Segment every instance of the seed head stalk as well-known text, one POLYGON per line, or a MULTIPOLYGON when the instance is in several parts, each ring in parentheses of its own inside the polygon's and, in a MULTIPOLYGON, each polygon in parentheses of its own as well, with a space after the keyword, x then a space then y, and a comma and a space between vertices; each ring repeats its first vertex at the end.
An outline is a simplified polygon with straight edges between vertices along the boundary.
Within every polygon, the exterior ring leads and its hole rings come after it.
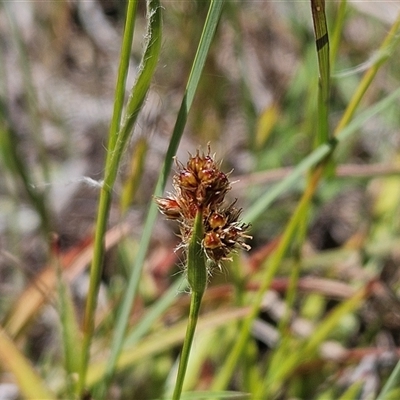
POLYGON ((207 272, 205 256, 202 250, 201 243, 204 234, 203 223, 203 214, 202 210, 198 210, 195 218, 193 234, 188 247, 187 262, 187 277, 191 292, 191 298, 189 316, 186 333, 180 358, 176 383, 173 394, 173 400, 179 400, 181 395, 183 385, 188 363, 192 343, 199 315, 202 299, 207 283, 207 272))
POLYGON ((173 178, 174 193, 170 194, 165 198, 155 198, 160 211, 169 219, 175 220, 180 224, 181 242, 178 248, 183 248, 187 257, 186 270, 187 277, 191 292, 191 299, 188 324, 180 360, 176 384, 173 395, 173 400, 179 400, 181 395, 190 351, 199 314, 202 298, 207 285, 207 279, 210 272, 208 268, 220 266, 222 260, 230 260, 229 256, 231 252, 240 249, 249 250, 250 246, 245 243, 245 239, 252 238, 246 233, 249 226, 239 221, 241 210, 235 207, 236 201, 228 205, 224 201, 226 194, 231 188, 228 176, 219 169, 220 165, 215 162, 208 147, 208 155, 197 152, 195 156, 191 156, 185 166, 177 161, 179 170, 173 178))

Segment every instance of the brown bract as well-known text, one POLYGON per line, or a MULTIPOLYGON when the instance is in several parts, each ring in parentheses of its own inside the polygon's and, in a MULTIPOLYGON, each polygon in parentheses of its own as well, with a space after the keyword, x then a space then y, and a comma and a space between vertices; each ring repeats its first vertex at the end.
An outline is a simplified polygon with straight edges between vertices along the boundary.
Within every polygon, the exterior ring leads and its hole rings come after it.
POLYGON ((242 210, 235 207, 235 202, 228 205, 224 204, 225 195, 231 188, 228 175, 220 170, 220 165, 216 163, 210 153, 210 147, 207 154, 200 154, 198 150, 195 156, 190 157, 185 167, 181 162, 176 162, 179 169, 173 178, 174 193, 170 194, 167 198, 155 198, 160 211, 168 218, 179 222, 182 241, 179 247, 187 247, 192 234, 194 221, 197 211, 202 211, 203 217, 204 236, 202 242, 202 246, 208 258, 218 264, 223 260, 227 260, 230 253, 236 249, 241 248, 248 251, 251 247, 245 243, 245 239, 251 238, 247 233, 249 225, 238 221, 242 210))

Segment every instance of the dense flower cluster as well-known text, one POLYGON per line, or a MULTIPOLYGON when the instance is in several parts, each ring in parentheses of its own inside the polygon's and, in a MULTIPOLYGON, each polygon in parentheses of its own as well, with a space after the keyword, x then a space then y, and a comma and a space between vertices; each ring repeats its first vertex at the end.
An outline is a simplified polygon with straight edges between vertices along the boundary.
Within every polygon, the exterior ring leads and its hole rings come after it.
POLYGON ((186 247, 192 234, 194 220, 198 210, 202 211, 203 217, 204 237, 202 241, 202 246, 208 259, 214 261, 217 265, 222 260, 227 260, 230 253, 234 250, 240 248, 248 251, 251 247, 245 243, 245 238, 251 238, 246 232, 250 226, 239 221, 241 210, 235 207, 236 201, 228 205, 224 204, 225 195, 231 188, 227 173, 223 173, 210 155, 210 147, 206 156, 197 152, 195 156, 191 156, 185 166, 177 161, 179 170, 173 178, 174 193, 165 198, 155 198, 159 209, 168 219, 179 221, 182 240, 180 247, 186 247))

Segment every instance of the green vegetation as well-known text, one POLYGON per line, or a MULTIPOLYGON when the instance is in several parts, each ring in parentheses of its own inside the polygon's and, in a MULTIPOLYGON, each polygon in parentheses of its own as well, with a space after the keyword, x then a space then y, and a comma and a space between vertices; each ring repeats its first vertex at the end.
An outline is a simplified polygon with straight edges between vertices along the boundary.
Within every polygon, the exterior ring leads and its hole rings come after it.
POLYGON ((396 399, 400 390, 399 246, 400 234, 399 99, 400 20, 393 2, 368 3, 326 2, 254 2, 133 0, 126 2, 2 2, 0 6, 0 170, 0 393, 7 387, 17 398, 120 399, 357 399, 361 398, 396 399), (181 244, 175 226, 158 213, 157 204, 167 217, 177 219, 171 192, 171 169, 181 171, 188 158, 198 152, 216 160, 212 171, 222 170, 223 186, 213 185, 215 199, 193 206, 190 188, 183 206, 192 222, 180 221, 181 244), (239 245, 219 242, 223 236, 239 239, 239 245), (226 260, 228 251, 234 249, 231 260, 226 260), (223 207, 220 193, 227 196, 223 207))

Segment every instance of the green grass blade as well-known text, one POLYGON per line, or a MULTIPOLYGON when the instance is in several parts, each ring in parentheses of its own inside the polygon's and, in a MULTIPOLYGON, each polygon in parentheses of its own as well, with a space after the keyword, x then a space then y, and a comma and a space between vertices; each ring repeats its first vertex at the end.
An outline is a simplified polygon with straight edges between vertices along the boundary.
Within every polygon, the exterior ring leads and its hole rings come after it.
POLYGON ((127 16, 121 49, 120 62, 118 71, 116 87, 112 120, 111 122, 107 157, 111 157, 112 151, 114 149, 121 123, 121 118, 124 104, 126 81, 128 75, 130 58, 137 11, 137 0, 130 0, 128 3, 127 16))
POLYGON ((60 261, 57 257, 57 254, 53 254, 54 269, 56 269, 57 281, 58 308, 61 324, 60 328, 64 355, 64 363, 66 375, 66 388, 68 395, 72 398, 76 396, 77 389, 76 380, 72 377, 79 373, 81 348, 81 334, 77 320, 73 301, 69 286, 65 281, 62 274, 62 268, 60 261))
POLYGON ((400 398, 400 387, 398 386, 393 389, 386 393, 385 392, 385 397, 379 397, 379 399, 377 397, 377 400, 397 400, 400 398))
MULTIPOLYGON (((164 190, 171 167, 182 135, 204 65, 221 13, 223 1, 215 0, 211 3, 198 48, 193 64, 172 136, 170 142, 154 193, 155 196, 161 196, 164 190)), ((116 329, 113 337, 110 357, 106 374, 107 380, 114 374, 116 362, 120 354, 132 304, 136 295, 143 265, 152 233, 153 226, 157 216, 158 210, 155 204, 151 203, 148 212, 139 247, 139 251, 132 269, 132 273, 129 279, 128 286, 117 318, 116 329)))
POLYGON ((37 374, 29 362, 19 350, 8 336, 2 327, 0 327, 0 364, 2 367, 2 371, 7 371, 12 372, 16 379, 22 395, 28 399, 55 399, 56 397, 47 389, 45 384, 37 374))
POLYGON ((376 400, 387 400, 395 397, 390 396, 390 392, 400 388, 400 360, 396 365, 395 367, 381 391, 377 397, 376 400))
POLYGON ((370 118, 381 112, 392 104, 400 95, 400 90, 398 89, 372 106, 363 111, 352 120, 347 126, 337 133, 337 137, 330 143, 321 145, 300 162, 293 171, 289 175, 269 189, 243 214, 243 221, 255 222, 279 196, 290 189, 307 171, 325 158, 332 150, 335 145, 346 139, 357 131, 370 118))
MULTIPOLYGON (((276 250, 272 255, 264 274, 260 287, 255 297, 252 301, 251 311, 243 322, 238 338, 233 346, 232 350, 212 385, 212 390, 223 390, 227 385, 239 360, 241 357, 246 346, 251 331, 251 327, 255 318, 257 317, 264 294, 269 287, 280 265, 282 259, 294 235, 299 222, 303 219, 303 215, 308 207, 309 198, 313 193, 311 185, 301 200, 298 207, 290 220, 285 230, 276 250)), ((318 181, 318 176, 313 179, 318 181)))
MULTIPOLYGON (((173 325, 164 327, 142 339, 135 347, 126 347, 119 358, 117 364, 118 371, 122 371, 131 366, 137 364, 141 364, 146 358, 155 356, 164 352, 169 352, 172 347, 178 346, 183 342, 187 323, 184 319, 173 325)), ((247 306, 242 308, 232 308, 221 310, 214 311, 201 316, 196 329, 198 333, 220 328, 231 322, 235 323, 245 317, 249 311, 247 306)), ((103 360, 99 360, 91 365, 88 372, 88 386, 91 387, 103 379, 108 362, 108 358, 103 360)))
POLYGON ((312 15, 313 19, 317 53, 319 70, 318 101, 318 121, 315 142, 316 147, 321 144, 327 142, 329 138, 329 126, 328 122, 329 112, 330 75, 329 44, 329 39, 326 20, 325 9, 325 0, 311 0, 312 15))
MULTIPOLYGON (((28 199, 40 218, 42 232, 47 236, 51 230, 51 221, 46 192, 38 189, 29 168, 24 159, 18 151, 18 136, 13 128, 12 123, 9 117, 10 114, 7 105, 7 83, 8 78, 5 66, 4 54, 0 51, 0 71, 2 82, 3 91, 0 103, 0 152, 6 167, 14 177, 16 181, 20 181, 28 199)), ((42 162, 42 175, 45 180, 48 176, 47 157, 44 153, 44 146, 40 137, 40 122, 38 119, 38 113, 35 88, 33 86, 31 73, 29 67, 29 62, 26 56, 26 50, 12 13, 9 9, 9 5, 4 3, 3 5, 9 20, 12 34, 17 47, 18 47, 25 86, 27 93, 29 111, 33 129, 35 144, 38 151, 43 157, 38 157, 42 162)))
MULTIPOLYGON (((308 204, 315 190, 315 188, 321 176, 314 174, 299 204, 287 226, 276 250, 271 257, 264 277, 263 277, 261 286, 252 304, 252 309, 248 316, 243 323, 239 337, 224 365, 217 376, 211 387, 215 390, 221 390, 225 388, 229 381, 246 345, 251 330, 251 326, 254 319, 258 314, 263 295, 270 285, 280 265, 286 251, 290 244, 297 227, 308 207, 308 204)), ((362 113, 349 124, 343 131, 338 134, 337 139, 339 141, 343 140, 356 131, 359 126, 374 114, 379 112, 390 105, 400 94, 400 88, 389 96, 362 113)), ((304 160, 309 162, 311 160, 316 163, 323 159, 332 150, 331 146, 325 144, 316 149, 311 155, 304 160), (322 158, 319 161, 315 154, 322 158)), ((259 200, 256 209, 243 216, 244 220, 249 221, 254 221, 264 211, 259 200)))
POLYGON ((127 178, 125 182, 122 190, 120 202, 121 214, 124 215, 133 201, 137 192, 143 174, 148 147, 148 138, 142 136, 137 142, 134 150, 131 156, 130 164, 130 170, 127 178))
POLYGON ((148 332, 155 321, 170 307, 172 303, 176 300, 178 291, 183 291, 187 288, 187 284, 186 280, 182 277, 175 282, 168 290, 150 309, 147 313, 138 323, 135 327, 133 331, 129 333, 124 342, 124 348, 128 347, 132 347, 148 332))
POLYGON ((341 0, 339 4, 337 14, 335 17, 334 25, 331 43, 330 59, 330 63, 333 69, 335 64, 339 47, 342 32, 344 24, 347 6, 347 0, 341 0))
POLYGON ((18 50, 19 61, 19 65, 21 69, 28 109, 31 124, 30 126, 33 140, 37 150, 39 157, 38 157, 41 169, 42 178, 47 182, 49 181, 50 172, 48 158, 42 136, 42 125, 39 107, 38 106, 39 103, 36 89, 34 84, 30 61, 28 55, 28 50, 23 40, 17 23, 14 15, 15 11, 11 11, 10 7, 5 0, 2 4, 8 18, 10 29, 15 45, 18 50))
POLYGON ((400 15, 399 15, 379 49, 378 54, 373 64, 364 75, 346 109, 344 114, 335 130, 335 134, 341 131, 349 123, 356 111, 365 93, 371 84, 381 66, 386 62, 393 53, 400 41, 400 15))
MULTIPOLYGON (((111 178, 115 180, 114 175, 118 170, 119 163, 138 115, 145 100, 156 66, 157 66, 161 47, 162 33, 161 7, 158 0, 148 0, 148 11, 147 11, 149 22, 146 37, 146 48, 142 58, 141 64, 139 65, 137 78, 130 93, 120 131, 115 139, 115 145, 112 147, 109 173, 111 178)), ((104 183, 107 184, 107 176, 104 183)))
MULTIPOLYGON (((247 317, 242 326, 240 335, 224 365, 217 376, 212 386, 213 389, 221 390, 225 388, 244 350, 250 331, 253 319, 257 316, 262 299, 263 293, 268 289, 292 238, 297 225, 301 220, 316 188, 321 175, 322 169, 314 171, 306 190, 285 231, 276 251, 271 257, 268 268, 248 318, 247 317)), ((343 140, 350 134, 355 131, 352 129, 360 119, 350 122, 366 90, 371 83, 379 68, 388 58, 393 51, 395 42, 396 44, 400 37, 398 33, 400 22, 400 16, 395 23, 381 46, 381 50, 384 50, 382 57, 364 76, 359 86, 335 131, 337 141, 343 140)), ((256 202, 254 207, 242 217, 248 221, 254 221, 265 210, 266 198, 269 202, 271 198, 267 193, 256 202)), ((312 156, 322 156, 320 161, 324 158, 333 150, 334 145, 338 142, 334 141, 329 144, 325 144, 319 147, 308 157, 300 164, 312 161, 312 156)), ((399 91, 397 90, 389 96, 372 107, 376 113, 386 107, 398 96, 399 91), (390 102, 385 101, 390 98, 390 102)), ((286 184, 284 180, 275 187, 286 184)))
POLYGON ((360 398, 364 384, 365 383, 361 380, 357 381, 350 386, 341 396, 338 400, 356 400, 360 398))
POLYGON ((205 391, 203 392, 186 392, 181 395, 181 400, 202 400, 206 399, 221 400, 231 400, 229 399, 238 400, 246 400, 250 399, 250 394, 241 392, 227 391, 205 391))
POLYGON ((36 190, 29 169, 24 160, 18 152, 18 141, 16 133, 12 130, 11 125, 7 120, 3 104, 0 104, 0 153, 2 157, 4 165, 17 180, 22 182, 25 193, 31 204, 38 214, 40 218, 42 231, 47 235, 50 230, 50 221, 45 194, 36 190))
POLYGON ((337 326, 341 318, 347 314, 355 311, 364 303, 368 288, 362 288, 350 298, 336 307, 318 326, 315 331, 307 341, 300 347, 299 351, 293 352, 288 356, 284 362, 280 363, 278 367, 272 371, 269 379, 265 381, 264 386, 268 392, 269 396, 273 396, 274 393, 285 380, 288 377, 292 374, 293 370, 305 360, 314 357, 318 348, 329 335, 335 326, 337 326))
MULTIPOLYGON (((119 132, 111 130, 116 128, 120 119, 120 105, 123 87, 126 77, 128 64, 127 57, 128 49, 122 49, 121 66, 119 72, 118 84, 116 96, 116 105, 113 111, 118 115, 114 115, 110 130, 109 148, 105 170, 105 179, 100 194, 95 236, 94 253, 91 269, 90 283, 84 322, 84 333, 81 369, 79 379, 79 392, 83 393, 89 356, 90 345, 94 329, 94 312, 96 308, 101 272, 102 263, 104 255, 104 239, 112 196, 112 192, 122 155, 127 143, 133 126, 146 96, 157 63, 161 45, 161 10, 158 0, 149 0, 147 4, 148 10, 148 27, 146 48, 143 55, 136 80, 127 105, 124 122, 119 132)), ((125 36, 132 36, 134 20, 136 13, 136 2, 129 2, 125 27, 123 45, 127 47, 132 43, 132 38, 125 38, 125 36)))
MULTIPOLYGON (((358 129, 370 116, 375 115, 383 110, 391 104, 398 97, 398 90, 397 90, 365 111, 361 113, 351 122, 365 92, 371 83, 379 68, 388 58, 393 52, 397 44, 400 40, 400 15, 386 37, 379 51, 382 56, 366 73, 361 81, 336 129, 334 133, 339 142, 344 140, 358 129)), ((291 175, 290 175, 274 186, 258 199, 243 216, 243 220, 253 222, 257 220, 262 214, 280 194, 286 191, 308 170, 324 159, 332 150, 334 145, 338 142, 334 141, 330 143, 325 143, 318 147, 295 168, 291 175)))

